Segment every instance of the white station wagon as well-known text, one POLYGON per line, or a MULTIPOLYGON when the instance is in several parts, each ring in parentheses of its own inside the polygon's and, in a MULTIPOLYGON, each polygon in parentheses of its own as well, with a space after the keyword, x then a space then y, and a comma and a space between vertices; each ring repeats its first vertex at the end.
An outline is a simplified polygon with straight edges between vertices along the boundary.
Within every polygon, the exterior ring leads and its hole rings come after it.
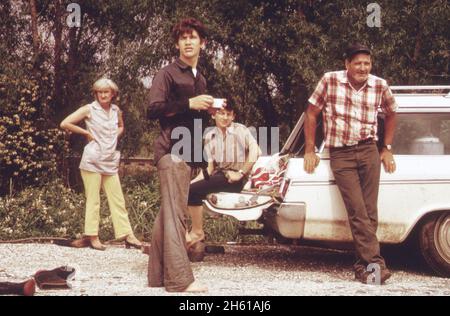
MULTIPOLYGON (((438 275, 450 277, 450 94, 438 94, 431 91, 450 91, 450 86, 423 86, 419 87, 392 87, 398 104, 397 127, 393 149, 397 166, 396 172, 392 174, 385 173, 382 167, 379 197, 379 225, 377 235, 381 244, 400 244, 412 238, 416 239, 419 251, 429 265, 438 275)), ((213 213, 232 216, 241 221, 251 221, 256 220, 264 226, 262 232, 279 240, 318 241, 328 244, 336 242, 353 242, 343 201, 334 180, 329 161, 329 152, 324 146, 321 123, 317 128, 316 145, 321 162, 313 174, 306 173, 303 169, 304 139, 303 127, 305 118, 303 113, 279 155, 289 154, 288 164, 279 191, 280 199, 275 199, 263 193, 245 192, 239 194, 223 193, 215 194, 213 203, 209 197, 204 203, 206 208, 213 213), (234 207, 229 205, 240 205, 232 201, 254 201, 243 207, 234 207)), ((266 165, 271 157, 261 157, 253 169, 266 165)), ((383 144, 383 128, 379 128, 379 142, 383 144)), ((379 115, 379 127, 383 125, 383 114, 379 115)))

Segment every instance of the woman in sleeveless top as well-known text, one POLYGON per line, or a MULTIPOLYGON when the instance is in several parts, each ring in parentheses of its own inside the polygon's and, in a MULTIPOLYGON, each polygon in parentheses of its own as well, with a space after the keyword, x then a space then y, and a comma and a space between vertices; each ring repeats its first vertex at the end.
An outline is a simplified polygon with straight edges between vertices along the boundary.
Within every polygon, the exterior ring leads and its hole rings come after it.
POLYGON ((118 92, 118 86, 110 79, 98 79, 93 86, 93 91, 96 101, 83 106, 65 118, 61 124, 61 128, 85 136, 88 142, 84 149, 80 165, 80 169, 86 195, 85 226, 84 237, 73 245, 77 247, 89 246, 98 250, 105 250, 106 248, 100 241, 98 235, 100 216, 100 190, 103 189, 106 194, 112 218, 115 235, 118 240, 124 240, 127 247, 141 248, 142 244, 134 235, 129 220, 118 173, 120 154, 116 149, 118 139, 124 131, 122 113, 117 105, 112 103, 118 92), (83 120, 86 124, 86 130, 76 124, 83 120))

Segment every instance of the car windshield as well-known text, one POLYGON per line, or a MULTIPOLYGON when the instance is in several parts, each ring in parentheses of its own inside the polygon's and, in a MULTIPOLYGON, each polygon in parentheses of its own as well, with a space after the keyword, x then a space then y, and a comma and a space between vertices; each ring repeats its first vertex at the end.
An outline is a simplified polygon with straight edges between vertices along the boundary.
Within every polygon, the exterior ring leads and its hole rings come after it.
POLYGON ((398 115, 397 125, 393 147, 395 154, 406 155, 446 155, 450 154, 450 113, 430 114, 413 114, 403 113, 398 115))

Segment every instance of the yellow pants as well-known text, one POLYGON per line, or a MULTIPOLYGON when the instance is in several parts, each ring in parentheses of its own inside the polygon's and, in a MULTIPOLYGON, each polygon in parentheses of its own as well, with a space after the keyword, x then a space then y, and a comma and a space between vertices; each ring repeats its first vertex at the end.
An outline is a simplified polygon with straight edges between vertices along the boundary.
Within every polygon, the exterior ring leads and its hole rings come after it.
POLYGON ((100 189, 102 188, 105 193, 106 194, 112 218, 112 221, 116 238, 121 238, 133 233, 129 220, 127 211, 125 207, 125 202, 119 177, 117 174, 112 176, 102 175, 98 173, 81 170, 81 174, 84 185, 86 198, 85 227, 85 236, 98 236, 99 225, 100 221, 100 189))

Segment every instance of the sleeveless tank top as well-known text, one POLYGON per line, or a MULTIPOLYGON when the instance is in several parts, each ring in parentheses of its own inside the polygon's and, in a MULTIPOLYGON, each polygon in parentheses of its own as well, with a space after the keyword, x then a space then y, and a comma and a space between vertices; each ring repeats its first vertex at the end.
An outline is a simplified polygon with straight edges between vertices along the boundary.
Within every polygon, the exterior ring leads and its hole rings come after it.
POLYGON ((96 101, 88 105, 91 114, 85 120, 87 130, 93 135, 94 139, 85 146, 79 168, 86 171, 94 172, 106 175, 113 175, 118 173, 118 171, 120 160, 120 152, 116 150, 118 138, 119 107, 113 104, 112 103, 109 112, 104 110, 98 102, 96 101))

